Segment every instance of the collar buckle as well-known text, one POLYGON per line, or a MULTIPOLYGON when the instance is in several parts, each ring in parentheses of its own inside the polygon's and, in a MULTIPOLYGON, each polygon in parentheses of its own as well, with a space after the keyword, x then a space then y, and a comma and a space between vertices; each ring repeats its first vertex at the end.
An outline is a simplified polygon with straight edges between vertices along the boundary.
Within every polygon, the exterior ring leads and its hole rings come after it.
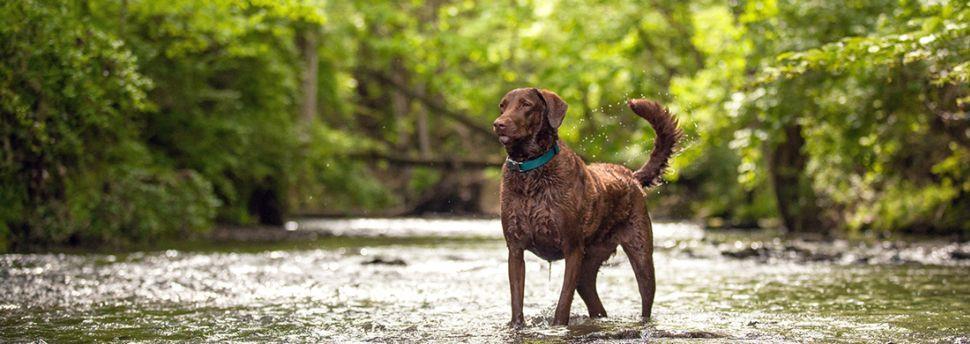
POLYGON ((511 159, 511 157, 507 157, 506 161, 508 165, 516 171, 521 172, 523 172, 522 169, 523 162, 519 162, 511 159))

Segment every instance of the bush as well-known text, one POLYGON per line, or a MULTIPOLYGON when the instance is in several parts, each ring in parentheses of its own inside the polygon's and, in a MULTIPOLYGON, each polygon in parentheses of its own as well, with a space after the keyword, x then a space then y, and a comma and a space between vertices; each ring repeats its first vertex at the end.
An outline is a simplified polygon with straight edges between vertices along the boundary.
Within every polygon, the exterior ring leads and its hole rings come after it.
POLYGON ((151 83, 137 71, 137 61, 115 37, 94 27, 78 14, 79 8, 59 3, 14 1, 0 5, 0 61, 0 144, 3 154, 0 160, 0 249, 12 244, 21 247, 42 243, 73 243, 90 241, 119 243, 145 240, 209 228, 216 205, 210 183, 193 171, 179 170, 155 162, 150 151, 138 139, 140 126, 145 122, 146 92, 151 83))

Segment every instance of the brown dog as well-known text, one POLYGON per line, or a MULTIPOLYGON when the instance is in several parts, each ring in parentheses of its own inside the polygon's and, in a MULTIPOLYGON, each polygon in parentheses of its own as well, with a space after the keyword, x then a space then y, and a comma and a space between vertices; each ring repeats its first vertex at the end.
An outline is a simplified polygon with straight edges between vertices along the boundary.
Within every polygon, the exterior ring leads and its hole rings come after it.
POLYGON ((508 260, 513 326, 521 326, 523 322, 523 301, 525 270, 523 253, 526 249, 546 260, 565 259, 565 276, 554 318, 553 325, 567 325, 573 296, 576 290, 588 307, 590 317, 605 317, 606 313, 596 292, 596 278, 600 265, 615 252, 620 244, 629 258, 634 271, 642 301, 642 318, 650 317, 655 290, 651 222, 645 206, 644 190, 659 183, 675 145, 682 135, 673 116, 657 103, 641 99, 628 101, 628 105, 635 113, 649 122, 657 134, 654 147, 648 162, 636 172, 622 166, 611 164, 594 164, 587 166, 580 157, 558 140, 558 131, 568 105, 554 92, 532 88, 520 88, 507 92, 500 104, 501 115, 493 122, 493 129, 508 152, 508 161, 503 168, 503 179, 501 189, 501 219, 509 253, 508 260))

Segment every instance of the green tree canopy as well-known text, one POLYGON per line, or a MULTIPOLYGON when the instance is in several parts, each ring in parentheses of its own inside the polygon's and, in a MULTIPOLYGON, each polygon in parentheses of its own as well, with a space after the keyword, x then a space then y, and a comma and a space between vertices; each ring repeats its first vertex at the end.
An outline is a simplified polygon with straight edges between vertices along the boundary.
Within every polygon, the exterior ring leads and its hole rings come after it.
POLYGON ((505 156, 488 129, 501 94, 514 87, 536 86, 555 90, 571 105, 560 137, 590 160, 639 166, 652 145, 650 128, 621 105, 631 96, 658 99, 678 114, 688 136, 660 197, 649 196, 655 212, 666 216, 696 218, 738 226, 779 223, 793 231, 858 231, 970 233, 968 165, 968 7, 963 2, 894 0, 829 2, 786 2, 751 0, 727 3, 703 1, 405 1, 89 1, 63 2, 36 0, 0 4, 0 201, 0 239, 17 244, 146 241, 204 231, 215 223, 278 223, 292 214, 399 214, 411 211, 482 211, 481 196, 494 188, 498 163, 505 156))

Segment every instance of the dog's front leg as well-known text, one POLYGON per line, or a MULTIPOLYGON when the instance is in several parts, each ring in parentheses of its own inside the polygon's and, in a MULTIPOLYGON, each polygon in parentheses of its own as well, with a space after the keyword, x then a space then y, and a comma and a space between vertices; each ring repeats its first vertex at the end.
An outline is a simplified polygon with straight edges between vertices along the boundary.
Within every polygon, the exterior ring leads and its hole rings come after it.
POLYGON ((583 254, 582 249, 567 250, 565 257, 565 267, 564 280, 560 296, 554 317, 553 325, 567 325, 569 320, 571 304, 574 296, 577 285, 582 264, 583 254))
POLYGON ((525 271, 525 266, 523 253, 523 249, 509 247, 508 264, 509 279, 511 295, 512 318, 510 326, 515 327, 520 327, 524 324, 523 307, 525 271))

